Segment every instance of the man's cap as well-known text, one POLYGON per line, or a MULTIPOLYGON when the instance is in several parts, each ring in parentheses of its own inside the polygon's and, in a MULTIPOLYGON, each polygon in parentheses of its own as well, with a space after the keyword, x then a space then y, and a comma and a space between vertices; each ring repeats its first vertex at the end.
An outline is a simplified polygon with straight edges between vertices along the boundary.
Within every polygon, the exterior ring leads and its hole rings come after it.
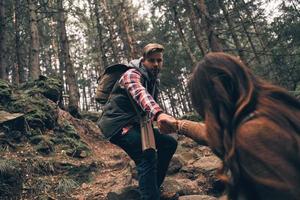
POLYGON ((155 52, 163 52, 164 48, 161 44, 155 43, 150 43, 146 45, 143 49, 143 57, 146 57, 155 52))

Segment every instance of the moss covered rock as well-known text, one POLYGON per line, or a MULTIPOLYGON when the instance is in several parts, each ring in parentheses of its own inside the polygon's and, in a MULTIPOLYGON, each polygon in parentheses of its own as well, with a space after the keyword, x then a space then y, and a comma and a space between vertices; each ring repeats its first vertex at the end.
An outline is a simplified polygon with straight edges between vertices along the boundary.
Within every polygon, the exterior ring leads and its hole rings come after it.
POLYGON ((38 128, 43 129, 48 128, 52 128, 55 126, 57 119, 56 105, 48 101, 46 97, 40 96, 33 96, 26 94, 22 94, 17 98, 11 101, 7 107, 11 112, 18 112, 25 113, 25 118, 31 128, 38 128))
POLYGON ((0 104, 4 104, 3 105, 7 103, 11 96, 12 92, 11 86, 5 81, 1 79, 0 80, 0 104))
POLYGON ((56 136, 53 140, 55 144, 59 144, 63 146, 62 148, 66 153, 67 156, 79 158, 84 158, 90 155, 90 150, 86 143, 83 142, 80 137, 73 125, 72 125, 68 122, 66 121, 60 125, 60 128, 55 131, 55 136, 56 136))
POLYGON ((53 102, 57 102, 60 98, 60 97, 62 90, 62 84, 60 80, 59 79, 51 78, 46 77, 41 75, 38 80, 31 81, 25 84, 21 87, 27 94, 32 95, 39 93, 44 95, 47 98, 53 101, 53 102))
POLYGON ((15 113, 25 113, 25 118, 31 128, 39 128, 43 130, 46 128, 51 129, 56 125, 57 117, 57 105, 53 102, 57 102, 60 98, 62 86, 59 80, 51 78, 48 78, 44 76, 40 76, 38 80, 28 82, 24 84, 19 88, 14 88, 3 80, 0 80, 0 106, 4 109, 10 112, 15 113))
POLYGON ((17 161, 9 159, 2 159, 1 157, 0 162, 0 199, 20 199, 22 192, 22 183, 23 185, 22 173, 20 165, 17 161))

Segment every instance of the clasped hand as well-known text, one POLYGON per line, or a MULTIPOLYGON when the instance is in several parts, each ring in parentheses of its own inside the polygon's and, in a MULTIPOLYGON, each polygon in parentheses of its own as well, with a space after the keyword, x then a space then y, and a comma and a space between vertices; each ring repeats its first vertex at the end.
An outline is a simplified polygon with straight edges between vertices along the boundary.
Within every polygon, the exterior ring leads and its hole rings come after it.
POLYGON ((161 133, 163 133, 167 134, 176 132, 178 128, 178 124, 176 119, 170 115, 163 113, 161 113, 157 118, 157 124, 159 129, 161 133))

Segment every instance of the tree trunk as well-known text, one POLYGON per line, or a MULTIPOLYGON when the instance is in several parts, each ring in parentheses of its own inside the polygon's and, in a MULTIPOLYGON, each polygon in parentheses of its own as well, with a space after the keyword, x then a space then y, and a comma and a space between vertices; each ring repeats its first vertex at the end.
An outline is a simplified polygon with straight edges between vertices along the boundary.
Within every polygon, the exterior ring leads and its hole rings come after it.
POLYGON ((21 61, 20 43, 20 39, 19 20, 19 15, 18 10, 20 7, 20 2, 19 0, 15 0, 14 5, 14 20, 15 38, 15 58, 14 65, 12 71, 12 81, 13 83, 18 85, 20 83, 25 82, 25 79, 24 74, 26 73, 20 73, 22 70, 24 66, 22 66, 21 61), (23 79, 22 77, 24 77, 24 81, 23 79))
POLYGON ((170 0, 169 4, 173 19, 179 36, 183 46, 191 60, 192 64, 195 65, 197 61, 196 57, 195 56, 190 48, 183 32, 183 30, 182 26, 178 17, 178 14, 176 8, 176 4, 171 1, 170 0))
POLYGON ((30 47, 29 66, 29 78, 34 79, 32 80, 38 79, 39 75, 41 75, 41 72, 39 64, 39 50, 40 46, 39 41, 39 37, 37 25, 37 13, 36 2, 33 1, 35 0, 27 0, 29 9, 30 23, 30 47))
POLYGON ((197 44, 201 53, 203 57, 205 55, 205 51, 203 47, 202 41, 202 36, 199 24, 197 19, 196 14, 194 10, 193 3, 191 0, 184 0, 185 6, 187 13, 188 16, 190 21, 191 27, 193 31, 197 44))
MULTIPOLYGON (((58 54, 58 50, 59 52, 58 46, 57 33, 55 32, 51 37, 51 46, 52 54, 51 56, 53 57, 53 61, 52 66, 53 64, 56 74, 60 73, 59 72, 59 67, 57 63, 58 59, 59 61, 58 54)), ((56 30, 56 29, 53 17, 51 17, 51 26, 52 30, 56 30)))
POLYGON ((97 39, 98 46, 99 52, 98 50, 99 56, 99 62, 101 66, 100 67, 100 74, 103 69, 104 71, 104 67, 108 66, 108 60, 105 53, 104 47, 103 36, 103 31, 102 33, 103 28, 101 24, 100 23, 99 5, 99 1, 98 0, 94 0, 94 11, 96 19, 96 24, 98 40, 97 39))
POLYGON ((6 39, 7 41, 6 34, 5 17, 5 6, 4 4, 5 0, 0 0, 0 79, 8 80, 7 68, 6 51, 7 47, 6 46, 6 39))
MULTIPOLYGON (((180 101, 183 107, 183 112, 186 113, 188 112, 187 103, 187 96, 185 96, 185 92, 183 86, 182 88, 182 83, 179 83, 181 87, 175 87, 178 88, 178 93, 180 101)), ((180 82, 182 82, 181 80, 180 82)))
POLYGON ((224 0, 219 0, 219 3, 220 7, 222 10, 226 21, 229 29, 229 31, 231 35, 237 50, 239 56, 245 63, 246 61, 245 56, 243 50, 243 49, 236 33, 234 29, 234 25, 230 18, 228 11, 223 1, 224 0))
POLYGON ((63 0, 57 0, 58 10, 58 24, 59 28, 60 50, 60 56, 63 60, 65 64, 66 76, 66 82, 69 88, 68 92, 69 98, 69 100, 68 109, 71 114, 76 117, 79 117, 79 102, 80 96, 75 73, 72 62, 71 61, 69 49, 69 45, 66 31, 65 22, 65 18, 63 6, 63 0))
MULTIPOLYGON (((87 0, 89 8, 89 14, 91 26, 87 30, 87 34, 89 38, 89 40, 93 40, 93 44, 95 41, 96 45, 93 45, 91 41, 91 43, 92 49, 97 52, 97 57, 95 63, 97 63, 93 65, 93 67, 95 70, 96 77, 99 77, 104 66, 102 58, 102 54, 100 53, 99 46, 101 46, 97 43, 99 43, 98 37, 95 37, 94 36, 94 29, 96 29, 96 34, 97 32, 97 28, 95 24, 95 12, 94 14, 95 6, 91 0, 87 0)), ((96 35, 98 36, 98 34, 96 35)))
POLYGON ((82 89, 83 89, 83 104, 85 108, 85 111, 88 111, 89 110, 87 100, 86 86, 84 85, 82 89))
POLYGON ((207 9, 205 2, 205 0, 199 0, 198 3, 199 8, 201 13, 201 20, 203 24, 204 29, 205 29, 208 40, 209 45, 212 52, 219 52, 223 51, 218 39, 214 31, 212 26, 211 17, 207 9))
POLYGON ((158 98, 159 96, 159 101, 161 105, 163 110, 166 111, 167 111, 166 102, 165 103, 165 98, 162 91, 160 92, 158 98))
POLYGON ((113 16, 111 11, 107 4, 107 0, 102 0, 102 5, 103 3, 102 9, 103 7, 103 12, 104 24, 106 21, 106 27, 107 27, 109 32, 109 36, 110 40, 109 41, 108 40, 110 47, 111 45, 114 62, 120 62, 120 59, 118 55, 118 50, 116 42, 116 32, 114 28, 115 23, 113 19, 112 21, 112 16, 113 16))
POLYGON ((121 28, 120 33, 124 46, 124 50, 128 61, 136 58, 137 57, 137 53, 134 47, 134 41, 132 36, 133 32, 130 31, 128 15, 129 11, 126 8, 125 4, 126 4, 125 0, 122 0, 120 4, 120 9, 119 24, 121 28))
POLYGON ((177 105, 172 94, 172 91, 171 90, 167 90, 167 92, 166 92, 168 97, 170 101, 170 105, 172 110, 173 116, 179 116, 179 111, 178 113, 177 105))

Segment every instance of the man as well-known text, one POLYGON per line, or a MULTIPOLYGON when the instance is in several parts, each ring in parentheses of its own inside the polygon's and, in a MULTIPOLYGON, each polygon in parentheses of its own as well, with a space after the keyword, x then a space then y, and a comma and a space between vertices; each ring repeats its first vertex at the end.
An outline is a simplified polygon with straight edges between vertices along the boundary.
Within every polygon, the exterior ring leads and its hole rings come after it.
POLYGON ((142 113, 146 113, 152 121, 157 121, 161 131, 169 132, 168 127, 160 126, 160 121, 167 118, 174 118, 162 112, 163 111, 157 103, 158 85, 158 74, 163 65, 163 52, 164 48, 161 44, 152 43, 145 46, 143 50, 143 57, 137 60, 133 60, 129 64, 132 68, 125 72, 114 87, 108 102, 104 105, 103 113, 98 122, 99 127, 107 138, 112 142, 124 150, 134 161, 137 167, 139 186, 143 200, 159 200, 160 193, 159 189, 165 177, 168 166, 171 159, 177 148, 177 141, 169 135, 162 134, 155 128, 154 133, 157 150, 157 153, 147 155, 143 154, 141 141, 141 137, 139 119, 136 108, 142 113), (136 109, 132 104, 135 103, 136 109))

